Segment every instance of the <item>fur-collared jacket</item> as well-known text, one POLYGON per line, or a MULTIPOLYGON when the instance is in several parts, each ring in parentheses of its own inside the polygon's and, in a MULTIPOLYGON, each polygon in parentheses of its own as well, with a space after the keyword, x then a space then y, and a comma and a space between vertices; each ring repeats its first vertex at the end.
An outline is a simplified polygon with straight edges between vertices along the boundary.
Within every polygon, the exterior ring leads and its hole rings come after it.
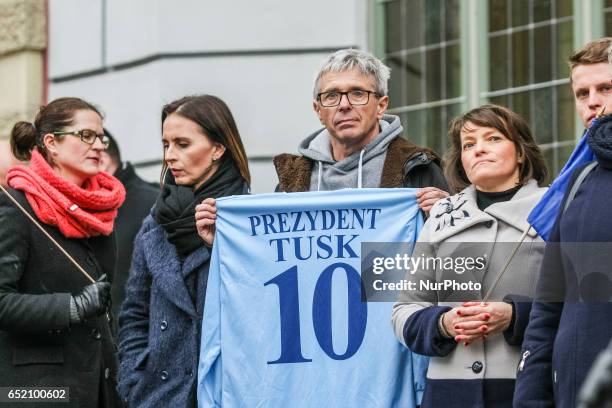
MULTIPOLYGON (((420 147, 400 137, 396 137, 388 146, 382 170, 380 188, 414 187, 412 188, 437 187, 445 191, 450 191, 440 168, 440 159, 432 150, 420 147)), ((311 177, 315 162, 307 157, 289 154, 282 154, 273 158, 279 180, 278 191, 289 192, 301 192, 310 190, 311 177)))
POLYGON ((492 204, 483 211, 477 207, 475 187, 470 186, 458 194, 439 201, 433 207, 420 235, 414 254, 426 258, 446 258, 468 257, 484 259, 483 264, 472 270, 447 269, 434 264, 430 269, 420 268, 409 279, 416 282, 425 281, 443 282, 447 280, 461 283, 476 282, 482 284, 481 289, 455 290, 429 289, 418 286, 414 291, 403 291, 393 309, 392 320, 397 338, 414 352, 431 357, 422 407, 511 407, 517 366, 521 358, 520 351, 524 331, 528 321, 536 279, 543 256, 543 241, 527 223, 527 216, 547 189, 538 187, 532 179, 520 189, 511 200, 492 204), (511 325, 506 332, 466 346, 458 346, 454 339, 445 337, 439 330, 439 319, 442 314, 464 301, 481 299, 492 286, 491 301, 507 301, 514 308, 511 325), (497 277, 517 245, 518 249, 501 278, 494 287, 497 277), (530 230, 520 245, 517 244, 524 232, 530 230))

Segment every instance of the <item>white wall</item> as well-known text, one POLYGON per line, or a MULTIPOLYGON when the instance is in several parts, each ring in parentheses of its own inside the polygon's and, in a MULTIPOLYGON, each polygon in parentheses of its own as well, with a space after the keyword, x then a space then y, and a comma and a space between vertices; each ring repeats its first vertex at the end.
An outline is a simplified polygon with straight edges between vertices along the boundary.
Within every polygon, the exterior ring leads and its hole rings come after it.
POLYGON ((357 2, 353 0, 311 0, 307 1, 285 0, 225 0, 221 1, 183 0, 178 1, 122 0, 108 0, 107 16, 109 22, 108 39, 108 62, 112 64, 126 61, 160 52, 220 51, 241 50, 313 48, 355 45, 357 2))
MULTIPOLYGON (((106 0, 106 35, 102 37, 103 1, 50 0, 49 99, 69 95, 82 97, 100 106, 106 116, 105 124, 118 139, 124 158, 137 163, 161 158, 160 115, 162 105, 187 94, 208 93, 221 97, 229 106, 235 117, 249 157, 260 158, 252 163, 253 192, 271 192, 277 181, 271 161, 260 159, 284 152, 295 152, 299 141, 320 126, 312 110, 312 80, 328 49, 352 46, 366 47, 365 0, 314 0, 307 2, 272 0, 240 0, 210 1, 184 0, 172 2, 157 0, 106 0), (73 21, 79 21, 74 30, 65 28, 73 21), (97 69, 102 70, 97 74, 86 73, 97 69), (82 16, 86 16, 87 24, 83 27, 82 16), (84 73, 81 77, 65 77, 84 73), (128 69, 119 64, 131 64, 128 69), (149 61, 141 59, 156 56, 149 61)), ((158 178, 158 167, 138 170, 141 175, 153 180, 158 178)))
POLYGON ((71 0, 49 0, 49 21, 48 68, 50 77, 72 74, 100 68, 102 64, 102 1, 98 0, 93 1, 71 0))

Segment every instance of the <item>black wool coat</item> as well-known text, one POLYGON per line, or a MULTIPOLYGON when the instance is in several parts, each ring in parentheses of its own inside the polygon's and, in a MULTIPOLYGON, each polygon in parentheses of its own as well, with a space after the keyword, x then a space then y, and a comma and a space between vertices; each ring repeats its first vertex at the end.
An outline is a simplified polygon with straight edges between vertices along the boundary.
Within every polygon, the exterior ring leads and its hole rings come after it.
MULTIPOLYGON (((117 317, 121 305, 125 298, 125 286, 129 273, 132 257, 134 240, 142 225, 143 220, 148 216, 159 194, 160 189, 148 183, 139 177, 130 163, 125 163, 123 168, 115 172, 114 176, 123 184, 126 190, 126 197, 124 203, 119 209, 114 228, 118 251, 114 278, 111 291, 113 316, 117 317)), ((114 322, 116 332, 117 326, 117 318, 114 322)))
MULTIPOLYGON (((89 282, 50 241, 4 194, 0 192, 0 387, 69 387, 70 403, 59 403, 63 407, 114 407, 120 405, 115 389, 116 368, 115 347, 112 341, 109 323, 106 316, 93 318, 83 323, 71 325, 69 317, 70 295, 79 293, 89 282)), ((116 254, 114 236, 102 236, 86 239, 70 239, 63 236, 57 228, 41 224, 50 235, 96 280, 104 273, 112 280, 116 254)), ((15 190, 8 190, 27 211, 36 218, 23 193, 15 190)))

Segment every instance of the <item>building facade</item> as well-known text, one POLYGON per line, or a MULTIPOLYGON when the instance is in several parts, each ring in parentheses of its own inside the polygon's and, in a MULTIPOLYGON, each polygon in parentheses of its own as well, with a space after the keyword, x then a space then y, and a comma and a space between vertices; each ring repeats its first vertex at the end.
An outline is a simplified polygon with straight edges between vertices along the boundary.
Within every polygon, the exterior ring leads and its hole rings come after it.
POLYGON ((277 180, 270 159, 280 152, 295 152, 300 141, 320 125, 312 111, 312 84, 316 70, 329 51, 352 46, 372 51, 393 69, 390 90, 390 112, 401 116, 406 137, 444 153, 447 143, 446 131, 450 120, 461 112, 488 101, 505 105, 526 117, 555 175, 569 156, 582 130, 574 112, 566 59, 571 50, 592 39, 612 34, 612 0, 313 0, 309 2, 269 0, 248 1, 154 0, 0 0, 0 23, 6 20, 6 4, 26 12, 27 17, 10 26, 0 24, 0 78, 4 97, 0 100, 1 136, 6 137, 8 124, 18 117, 29 117, 39 101, 74 94, 98 104, 106 116, 106 125, 118 139, 125 158, 133 162, 143 176, 153 181, 159 177, 161 153, 160 114, 162 105, 185 94, 208 93, 224 98, 234 113, 248 153, 253 174, 253 192, 272 192, 277 180), (5 45, 13 32, 28 33, 10 47, 5 45))
POLYGON ((378 0, 374 17, 377 22, 374 48, 392 69, 391 112, 401 115, 409 136, 423 144, 444 152, 447 145, 446 131, 450 119, 462 111, 489 102, 508 106, 528 120, 553 174, 557 174, 569 157, 583 129, 575 114, 566 61, 572 50, 593 39, 612 34, 612 0, 378 0))
POLYGON ((0 0, 0 139, 8 138, 11 128, 16 121, 31 118, 36 110, 45 100, 45 61, 46 39, 46 12, 44 0, 0 0))
POLYGON ((320 125, 312 109, 312 86, 316 69, 328 53, 339 48, 350 47, 368 48, 367 1, 346 0, 301 2, 270 0, 247 1, 243 0, 217 1, 183 0, 174 2, 158 0, 50 0, 49 98, 67 95, 81 96, 99 105, 106 114, 105 124, 118 139, 124 156, 136 164, 140 173, 152 181, 159 178, 159 164, 162 152, 160 116, 162 105, 187 94, 207 93, 219 96, 226 102, 234 114, 250 160, 254 192, 272 192, 277 182, 271 159, 276 153, 296 151, 297 143, 320 125))

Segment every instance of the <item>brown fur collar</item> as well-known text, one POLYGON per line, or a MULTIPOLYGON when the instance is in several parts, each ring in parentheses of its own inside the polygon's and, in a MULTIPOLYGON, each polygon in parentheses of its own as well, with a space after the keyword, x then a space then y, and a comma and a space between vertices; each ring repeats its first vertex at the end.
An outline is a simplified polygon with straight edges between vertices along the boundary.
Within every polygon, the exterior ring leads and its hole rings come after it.
POLYGON ((289 192, 294 192, 309 191, 311 173, 314 162, 306 157, 289 154, 285 153, 274 157, 273 162, 275 166, 279 181, 278 191, 289 192))
MULTIPOLYGON (((404 166, 407 160, 419 153, 425 152, 430 160, 440 164, 440 160, 436 154, 430 149, 420 147, 405 139, 397 137, 389 144, 386 157, 383 167, 380 188, 389 188, 402 187, 404 178, 404 166)), ((279 191, 292 192, 309 191, 311 175, 312 169, 314 162, 306 157, 289 154, 282 154, 275 157, 273 160, 279 179, 279 191)))

